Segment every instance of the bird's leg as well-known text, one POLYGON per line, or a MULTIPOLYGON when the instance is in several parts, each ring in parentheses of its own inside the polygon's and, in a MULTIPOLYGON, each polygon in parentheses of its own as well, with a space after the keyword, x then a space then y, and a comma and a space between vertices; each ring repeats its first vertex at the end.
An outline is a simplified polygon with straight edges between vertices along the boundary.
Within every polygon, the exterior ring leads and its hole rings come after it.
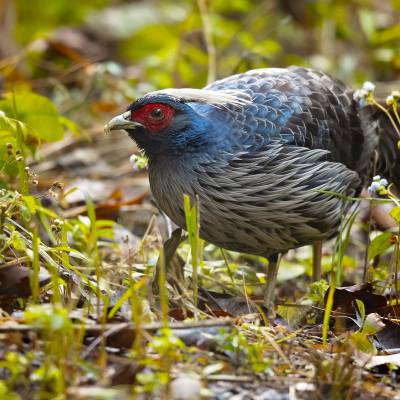
POLYGON ((276 284, 277 274, 280 260, 281 256, 280 254, 275 254, 269 257, 269 263, 267 273, 267 282, 266 289, 264 297, 264 305, 270 313, 272 311, 274 303, 274 292, 276 284))
POLYGON ((322 268, 321 264, 322 258, 322 241, 320 241, 313 244, 313 266, 312 277, 312 281, 317 281, 321 279, 322 275, 322 268))
POLYGON ((171 283, 176 286, 172 278, 176 278, 175 280, 179 282, 183 282, 183 265, 179 256, 176 252, 180 244, 184 240, 184 236, 181 228, 176 228, 171 234, 168 239, 164 242, 163 247, 163 257, 160 256, 157 262, 156 266, 155 273, 152 284, 152 290, 154 294, 159 294, 160 269, 162 265, 161 263, 164 263, 167 281, 171 283), (174 271, 171 270, 173 266, 174 271))

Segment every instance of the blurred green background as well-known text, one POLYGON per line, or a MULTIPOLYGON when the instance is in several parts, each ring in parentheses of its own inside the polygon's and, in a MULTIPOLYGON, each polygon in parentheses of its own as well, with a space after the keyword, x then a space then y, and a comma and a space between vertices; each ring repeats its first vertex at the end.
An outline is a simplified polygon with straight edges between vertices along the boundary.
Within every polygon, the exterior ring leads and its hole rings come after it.
POLYGON ((1 20, 0 70, 4 90, 21 84, 50 96, 66 114, 78 112, 82 105, 89 105, 92 113, 113 112, 132 98, 152 89, 174 86, 202 87, 210 79, 219 78, 252 68, 285 66, 293 64, 315 67, 331 73, 351 84, 357 85, 366 80, 387 82, 388 92, 400 77, 400 0, 270 0, 266 1, 244 0, 158 0, 148 1, 94 0, 88 1, 66 0, 36 2, 27 0, 3 0, 0 10, 1 20))

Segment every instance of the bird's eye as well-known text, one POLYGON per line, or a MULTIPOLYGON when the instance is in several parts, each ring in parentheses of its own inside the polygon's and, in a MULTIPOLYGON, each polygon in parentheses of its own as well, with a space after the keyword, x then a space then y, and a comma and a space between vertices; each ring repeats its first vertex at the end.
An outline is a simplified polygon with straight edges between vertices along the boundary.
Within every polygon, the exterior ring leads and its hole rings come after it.
POLYGON ((162 109, 157 107, 158 108, 154 108, 150 113, 150 116, 153 120, 158 121, 160 121, 164 119, 165 118, 165 114, 163 110, 162 109))
POLYGON ((148 131, 152 133, 156 133, 160 131, 169 126, 175 113, 174 108, 166 104, 160 103, 150 103, 138 108, 133 109, 131 112, 131 120, 139 123, 143 125, 148 131))

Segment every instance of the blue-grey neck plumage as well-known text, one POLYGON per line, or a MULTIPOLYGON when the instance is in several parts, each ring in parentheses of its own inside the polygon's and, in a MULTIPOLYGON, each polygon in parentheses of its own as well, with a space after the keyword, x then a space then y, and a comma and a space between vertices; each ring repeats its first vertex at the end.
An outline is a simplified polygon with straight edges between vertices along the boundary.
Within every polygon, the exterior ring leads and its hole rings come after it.
POLYGON ((361 108, 353 98, 353 93, 341 82, 319 71, 296 67, 285 69, 260 69, 237 75, 215 82, 203 89, 169 89, 150 93, 131 104, 126 113, 108 129, 124 128, 149 157, 150 184, 158 204, 177 225, 184 227, 183 193, 200 199, 201 236, 212 243, 228 249, 266 256, 331 237, 336 233, 344 209, 342 197, 358 195, 363 184, 371 175, 373 154, 376 149, 382 154, 377 168, 398 185, 400 180, 400 162, 395 150, 396 139, 393 133, 381 137, 385 117, 371 107, 361 108))

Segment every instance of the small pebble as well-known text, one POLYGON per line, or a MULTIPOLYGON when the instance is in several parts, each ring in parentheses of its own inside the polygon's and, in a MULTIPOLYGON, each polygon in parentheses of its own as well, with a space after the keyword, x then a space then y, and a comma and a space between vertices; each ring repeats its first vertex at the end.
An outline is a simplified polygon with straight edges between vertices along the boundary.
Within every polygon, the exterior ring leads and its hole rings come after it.
POLYGON ((171 382, 170 391, 171 389, 171 398, 174 400, 198 400, 201 398, 201 394, 202 384, 199 378, 193 375, 182 374, 171 382))

